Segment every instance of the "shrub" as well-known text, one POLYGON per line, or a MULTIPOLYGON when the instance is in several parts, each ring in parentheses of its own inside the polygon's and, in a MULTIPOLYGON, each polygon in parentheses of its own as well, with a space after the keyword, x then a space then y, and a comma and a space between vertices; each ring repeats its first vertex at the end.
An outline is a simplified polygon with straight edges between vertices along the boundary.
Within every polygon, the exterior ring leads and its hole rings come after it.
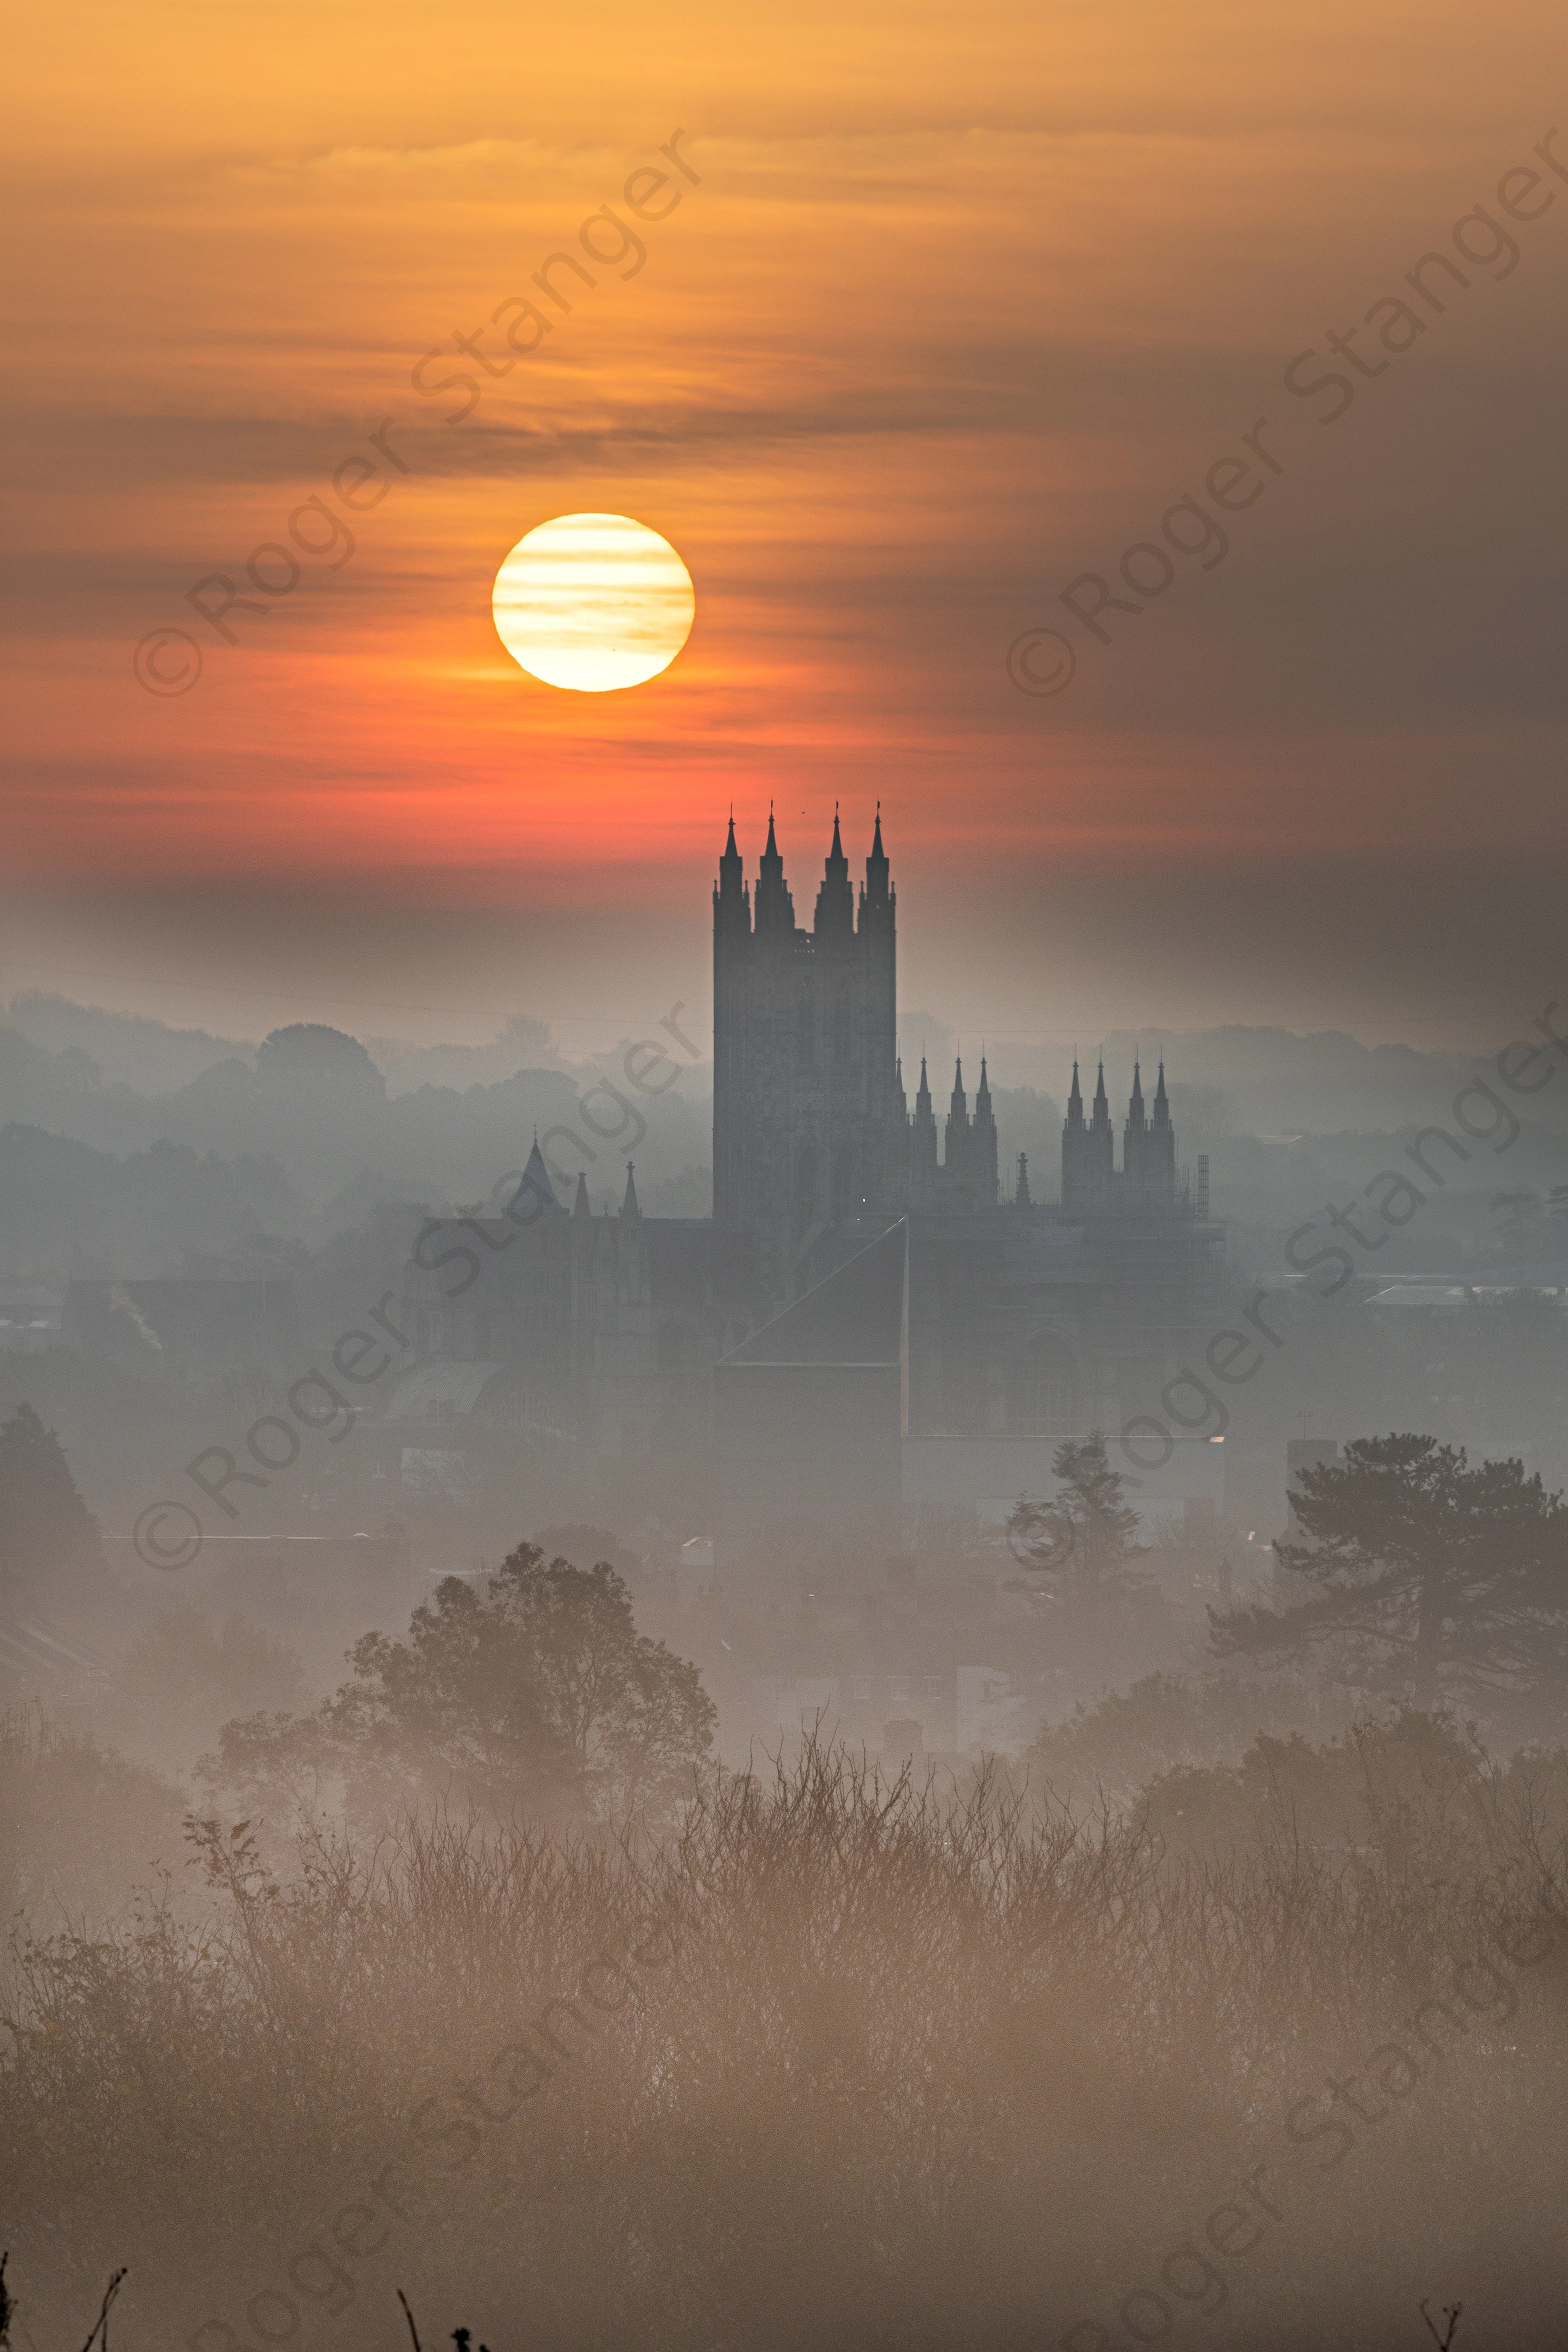
POLYGON ((1172 2259, 1253 2170, 1275 2212, 1256 2254, 1222 2264, 1211 2342, 1384 2346, 1391 2271, 1403 2318, 1434 2283, 1487 2311, 1493 2345, 1536 2342, 1555 2310, 1556 2182, 1568 2158, 1568 1870, 1522 1787, 1500 1790, 1489 1832, 1441 1875, 1277 1838, 1212 1860, 1171 1861, 1137 1821, 1034 1818, 983 1773, 961 1802, 816 1746, 769 1778, 710 1773, 665 1843, 651 1850, 420 1818, 374 1846, 309 1834, 287 1873, 264 1867, 250 1823, 195 1827, 217 1909, 201 1932, 153 1913, 100 1937, 41 1940, 26 1948, 0 2095, 0 2173, 20 2225, 69 2214, 56 2258, 79 2293, 110 2242, 133 2252, 151 2343, 250 2346, 331 2317, 335 2343, 388 2347, 397 2285, 423 2310, 460 2311, 489 2344, 889 2347, 1125 2343, 1121 2305, 1152 2325, 1172 2259), (1330 2074, 1362 2103, 1333 2170, 1330 2074), (1400 2037, 1421 2055, 1415 2088, 1376 2090, 1400 2037), (1431 2057, 1408 2021, 1430 2000, 1457 2020, 1431 2057))

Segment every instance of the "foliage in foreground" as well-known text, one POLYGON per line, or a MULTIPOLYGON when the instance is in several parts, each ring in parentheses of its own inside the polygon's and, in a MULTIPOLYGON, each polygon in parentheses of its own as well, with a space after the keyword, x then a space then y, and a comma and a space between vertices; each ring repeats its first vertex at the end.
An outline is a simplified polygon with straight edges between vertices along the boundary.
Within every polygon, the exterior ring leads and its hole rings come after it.
POLYGON ((1532 1784, 1499 1780, 1469 1840, 1451 1850, 1387 1816, 1346 1851, 1284 1836, 1182 1862, 1138 1821, 1033 1819, 982 1777, 962 1803, 816 1748, 770 1779, 713 1775, 662 1849, 630 1849, 420 1818, 374 1847, 307 1836, 289 1874, 267 1871, 245 1826, 199 1832, 217 1908, 199 1933, 154 1915, 114 1936, 25 1943, 0 2091, 0 2179, 19 2227, 50 2248, 56 2294, 79 2295, 110 2252, 136 2261, 133 2347, 255 2345, 283 2327, 384 2352, 395 2284, 423 2309, 461 2310, 490 2346, 905 2347, 1129 2342, 1120 2308, 1152 2326, 1160 2296, 1214 2344, 1388 2346, 1435 2280, 1487 2315, 1490 2344, 1531 2344, 1561 2312, 1556 2186, 1568 2158, 1568 1854, 1532 1784), (1257 2168, 1272 2213, 1246 2256, 1212 2253, 1205 2225, 1257 2168))

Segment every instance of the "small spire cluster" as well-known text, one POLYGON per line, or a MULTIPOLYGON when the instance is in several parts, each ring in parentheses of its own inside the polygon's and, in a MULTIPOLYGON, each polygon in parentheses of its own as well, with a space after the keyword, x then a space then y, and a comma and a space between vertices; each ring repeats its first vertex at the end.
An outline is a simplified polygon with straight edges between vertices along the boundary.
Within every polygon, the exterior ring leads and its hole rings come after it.
POLYGON ((1115 1142, 1102 1059, 1098 1064, 1097 1084, 1089 1118, 1085 1120, 1078 1060, 1074 1062, 1062 1147, 1062 1204, 1065 1212, 1104 1212, 1117 1207, 1152 1209, 1176 1200, 1175 1149, 1162 1055, 1152 1114, 1146 1114, 1139 1057, 1135 1059, 1128 1113, 1123 1124, 1121 1167, 1117 1168, 1115 1142))
MULTIPOLYGON (((731 939, 748 935, 790 944, 797 937, 793 896, 786 882, 773 811, 770 805, 766 841, 759 861, 754 897, 747 884, 731 813, 714 892, 715 933, 731 939)), ((881 834, 879 802, 872 845, 858 895, 850 880, 849 862, 842 845, 840 814, 836 803, 831 841, 816 900, 811 938, 823 942, 851 940, 867 928, 890 933, 897 902, 881 834)))

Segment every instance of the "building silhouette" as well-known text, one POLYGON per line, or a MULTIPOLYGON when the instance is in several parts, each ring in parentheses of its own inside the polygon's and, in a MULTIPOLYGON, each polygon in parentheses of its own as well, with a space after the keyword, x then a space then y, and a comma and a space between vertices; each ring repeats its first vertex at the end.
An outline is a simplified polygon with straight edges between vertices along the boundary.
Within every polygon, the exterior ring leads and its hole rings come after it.
MULTIPOLYGON (((910 1110, 897 1045, 897 901, 878 811, 864 882, 853 888, 837 813, 810 929, 798 925, 772 816, 752 899, 731 821, 713 893, 714 1074, 714 1222, 728 1228, 772 1229, 797 1253, 830 1225, 863 1218, 986 1213, 1001 1206, 996 1126, 984 1057, 971 1110, 959 1058, 945 1114, 939 1121, 924 1055, 910 1110)), ((1182 1208, 1163 1062, 1149 1111, 1135 1063, 1119 1164, 1102 1063, 1087 1119, 1076 1061, 1062 1139, 1061 1210, 1082 1216, 1174 1214, 1182 1208)), ((1011 1207, 1033 1209, 1026 1165, 1020 1165, 1011 1207)))
POLYGON ((619 1212, 593 1214, 581 1176, 569 1207, 537 1143, 502 1217, 430 1220, 416 1245, 402 1309, 413 1381, 399 1390, 420 1413, 461 1415, 479 1367, 486 1411, 505 1411, 525 1454, 591 1465, 678 1460, 714 1485, 713 1526, 722 1537, 783 1508, 847 1527, 875 1496, 883 1517, 919 1443, 921 1478, 939 1485, 960 1458, 950 1442, 996 1445, 1115 1426, 1151 1405, 1184 1360, 1218 1296, 1224 1235, 1207 1218, 1205 1162, 1194 1192, 1181 1181, 1163 1064, 1147 1108, 1138 1067, 1118 1150, 1102 1066, 1087 1112, 1076 1066, 1063 1128, 1060 1200, 1040 1200, 1023 1155, 1004 1198, 994 1108, 984 1059, 971 1099, 960 1062, 942 1116, 923 1058, 910 1105, 897 1045, 897 899, 878 814, 863 882, 854 887, 837 815, 809 929, 798 924, 773 819, 752 886, 731 823, 712 897, 714 976, 713 1213, 710 1219, 645 1216, 629 1165, 619 1212))

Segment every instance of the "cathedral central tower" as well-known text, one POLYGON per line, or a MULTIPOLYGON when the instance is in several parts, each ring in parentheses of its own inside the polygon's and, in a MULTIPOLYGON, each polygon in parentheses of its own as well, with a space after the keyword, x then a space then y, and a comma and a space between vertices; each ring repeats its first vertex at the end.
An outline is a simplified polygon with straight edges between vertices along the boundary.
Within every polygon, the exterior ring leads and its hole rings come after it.
POLYGON ((897 1060, 896 898, 881 838, 879 814, 857 899, 837 817, 810 930, 798 927, 771 814, 752 900, 731 822, 714 893, 714 1217, 719 1224, 762 1223, 783 1229, 797 1248, 821 1225, 866 1213, 898 1213, 907 1203, 909 1118, 897 1060))

